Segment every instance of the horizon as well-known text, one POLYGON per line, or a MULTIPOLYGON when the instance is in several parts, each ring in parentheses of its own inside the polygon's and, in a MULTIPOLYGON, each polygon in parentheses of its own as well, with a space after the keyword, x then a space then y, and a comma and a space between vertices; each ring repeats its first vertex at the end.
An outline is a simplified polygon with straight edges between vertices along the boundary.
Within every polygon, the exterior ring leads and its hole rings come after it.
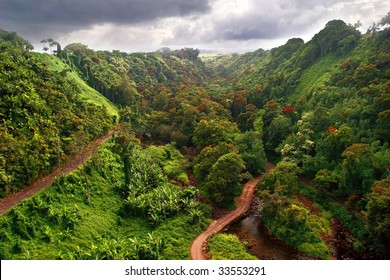
POLYGON ((81 1, 67 0, 60 1, 34 0, 16 3, 12 0, 3 0, 0 4, 0 27, 6 30, 15 32, 31 42, 37 52, 42 47, 41 40, 47 38, 53 38, 63 46, 76 42, 83 44, 94 50, 118 50, 129 53, 138 52, 151 52, 166 46, 171 49, 194 48, 201 50, 212 50, 218 53, 241 53, 250 52, 260 49, 270 49, 283 45, 289 38, 302 38, 306 43, 331 20, 339 19, 349 24, 361 23, 360 31, 364 33, 372 24, 381 20, 390 9, 390 3, 385 1, 349 0, 316 0, 308 2, 301 0, 279 0, 269 3, 264 0, 196 0, 189 1, 171 0, 112 0, 109 6, 102 0, 85 0, 81 1))

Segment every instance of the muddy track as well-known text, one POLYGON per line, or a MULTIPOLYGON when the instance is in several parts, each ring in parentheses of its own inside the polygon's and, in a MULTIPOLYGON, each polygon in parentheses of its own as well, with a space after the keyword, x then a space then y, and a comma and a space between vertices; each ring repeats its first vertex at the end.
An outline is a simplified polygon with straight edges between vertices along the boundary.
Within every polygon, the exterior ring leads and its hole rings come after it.
POLYGON ((0 216, 7 212, 13 207, 18 204, 23 200, 28 198, 32 196, 51 185, 55 179, 57 177, 63 173, 65 174, 69 173, 87 161, 89 157, 93 154, 94 150, 101 145, 113 135, 123 129, 123 125, 118 125, 100 138, 96 139, 90 143, 84 148, 82 152, 67 162, 64 166, 59 168, 52 173, 45 177, 25 187, 20 191, 16 193, 10 195, 6 197, 0 201, 0 216))
MULTIPOLYGON (((207 229, 196 238, 193 242, 190 248, 190 255, 192 260, 208 260, 206 253, 207 242, 212 235, 218 233, 222 231, 230 224, 235 221, 248 211, 251 204, 254 196, 254 192, 256 188, 258 183, 262 180, 263 176, 259 176, 245 184, 242 193, 236 200, 238 206, 235 210, 228 213, 219 219, 212 222, 207 229)), ((266 168, 267 173, 275 167, 272 163, 267 163, 266 168)))

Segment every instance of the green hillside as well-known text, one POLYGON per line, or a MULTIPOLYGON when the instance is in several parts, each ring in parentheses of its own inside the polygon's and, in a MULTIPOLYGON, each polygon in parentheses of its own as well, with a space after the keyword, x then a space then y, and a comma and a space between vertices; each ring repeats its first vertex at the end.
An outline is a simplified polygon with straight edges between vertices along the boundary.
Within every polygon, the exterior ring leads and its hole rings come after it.
POLYGON ((308 93, 325 86, 327 82, 329 82, 331 75, 339 66, 343 61, 344 57, 334 55, 330 55, 322 58, 303 72, 296 87, 294 91, 288 98, 288 102, 295 102, 302 97, 303 93, 306 95, 308 93))
POLYGON ((0 58, 0 113, 1 119, 0 142, 0 197, 7 195, 51 172, 69 157, 80 152, 86 143, 106 133, 113 123, 113 117, 118 115, 117 109, 104 98, 85 84, 75 73, 67 69, 65 65, 56 58, 48 55, 32 53, 26 46, 27 42, 16 34, 0 30, 0 45, 1 51, 0 58))
MULTIPOLYGON (((343 201, 345 207, 360 213, 368 219, 361 221, 348 218, 333 206, 321 201, 326 210, 330 211, 348 227, 360 241, 369 240, 377 245, 370 244, 386 255, 389 251, 389 240, 385 235, 389 228, 389 207, 381 203, 389 200, 388 192, 389 188, 388 181, 390 161, 388 143, 390 134, 388 117, 390 105, 389 100, 390 32, 388 28, 378 32, 362 35, 351 26, 339 21, 332 21, 310 41, 306 43, 297 39, 291 39, 284 45, 269 51, 260 50, 253 53, 240 55, 235 57, 227 56, 216 59, 208 59, 208 63, 235 82, 234 87, 242 104, 252 103, 261 108, 264 146, 268 155, 281 161, 281 172, 275 172, 266 186, 274 197, 264 196, 270 202, 269 209, 265 208, 265 218, 270 213, 266 221, 277 236, 299 248, 300 244, 292 234, 286 234, 285 229, 277 229, 286 222, 282 216, 288 213, 288 205, 299 201, 290 200, 283 206, 271 204, 280 195, 291 197, 300 189, 297 184, 294 189, 291 178, 283 182, 281 175, 285 173, 292 177, 294 173, 313 179, 320 191, 334 194, 339 200, 343 201), (376 185, 387 186, 378 190, 376 185), (274 212, 280 206, 280 212, 274 212), (384 219, 383 223, 378 219, 384 219)), ((236 118, 237 123, 246 112, 245 108, 236 118)), ((306 252, 314 253, 315 249, 311 250, 308 246, 306 252)), ((303 226, 292 231, 303 230, 303 226)))
POLYGON ((45 55, 35 54, 40 56, 42 63, 46 65, 49 71, 63 74, 69 82, 75 85, 79 88, 80 92, 80 97, 84 100, 98 106, 102 106, 106 108, 109 115, 119 117, 118 108, 106 98, 98 92, 86 84, 84 80, 81 79, 79 75, 72 70, 71 67, 63 63, 58 57, 50 55, 45 55))

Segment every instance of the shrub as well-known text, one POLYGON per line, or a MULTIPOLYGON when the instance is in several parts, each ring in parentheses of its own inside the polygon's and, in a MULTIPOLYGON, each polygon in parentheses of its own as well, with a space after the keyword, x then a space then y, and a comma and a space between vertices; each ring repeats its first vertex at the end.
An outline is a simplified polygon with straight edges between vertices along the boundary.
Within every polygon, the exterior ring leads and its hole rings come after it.
POLYGON ((211 237, 208 243, 208 249, 210 253, 213 260, 256 260, 256 257, 246 252, 245 246, 235 235, 231 234, 216 234, 211 237))

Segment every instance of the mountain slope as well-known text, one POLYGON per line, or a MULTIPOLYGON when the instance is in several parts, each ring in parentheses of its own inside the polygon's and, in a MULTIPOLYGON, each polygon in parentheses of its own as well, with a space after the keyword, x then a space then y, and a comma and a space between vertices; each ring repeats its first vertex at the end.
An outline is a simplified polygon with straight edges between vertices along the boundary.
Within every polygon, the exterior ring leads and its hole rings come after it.
POLYGON ((57 56, 47 55, 42 55, 40 59, 41 59, 42 63, 46 65, 49 71, 64 74, 69 83, 76 85, 79 89, 80 93, 80 99, 84 100, 97 106, 102 106, 106 108, 109 115, 119 117, 118 108, 106 98, 98 92, 86 84, 86 82, 80 78, 80 76, 75 72, 67 65, 62 62, 57 56))
POLYGON ((57 59, 47 55, 32 53, 25 49, 26 41, 15 34, 0 30, 0 92, 0 115, 1 119, 0 140, 0 196, 4 196, 28 184, 56 168, 68 155, 77 153, 88 142, 106 132, 113 122, 113 115, 117 115, 117 109, 106 100, 102 98, 95 98, 99 95, 87 86, 73 73, 65 69, 64 65, 57 59))
MULTIPOLYGON (((263 125, 263 140, 268 155, 277 158, 285 169, 273 178, 277 178, 268 188, 274 188, 276 199, 280 194, 290 196, 298 190, 291 190, 291 181, 287 184, 281 184, 283 173, 291 177, 294 165, 298 173, 313 179, 317 187, 335 195, 347 207, 359 212, 367 217, 367 224, 354 218, 346 219, 347 215, 324 201, 322 206, 328 210, 348 228, 365 246, 370 247, 383 256, 388 256, 390 243, 388 237, 390 220, 388 216, 390 163, 389 137, 390 133, 390 29, 388 28, 362 35, 351 26, 338 20, 330 22, 307 43, 297 39, 291 39, 284 45, 269 51, 258 50, 252 53, 235 56, 223 56, 208 60, 208 64, 216 68, 218 72, 231 80, 241 104, 256 105, 263 125)), ((238 122, 248 112, 244 109, 234 118, 238 122)), ((281 208, 288 214, 288 208, 281 208)))

